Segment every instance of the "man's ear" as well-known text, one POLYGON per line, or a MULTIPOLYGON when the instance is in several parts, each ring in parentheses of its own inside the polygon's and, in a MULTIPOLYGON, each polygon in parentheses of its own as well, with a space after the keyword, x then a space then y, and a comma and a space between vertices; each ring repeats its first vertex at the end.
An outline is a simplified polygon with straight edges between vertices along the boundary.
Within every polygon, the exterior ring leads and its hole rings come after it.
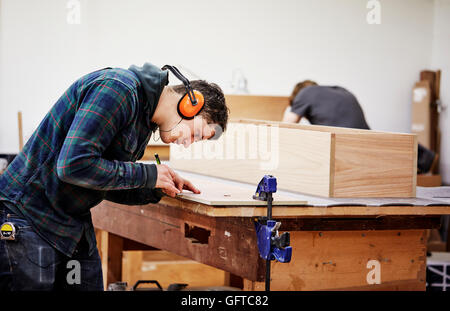
MULTIPOLYGON (((208 140, 218 140, 221 136, 223 132, 223 128, 220 125, 216 124, 210 124, 210 126, 208 126, 208 129, 214 131, 214 135, 209 138, 208 140)), ((208 135, 209 136, 211 133, 208 134, 208 135)))

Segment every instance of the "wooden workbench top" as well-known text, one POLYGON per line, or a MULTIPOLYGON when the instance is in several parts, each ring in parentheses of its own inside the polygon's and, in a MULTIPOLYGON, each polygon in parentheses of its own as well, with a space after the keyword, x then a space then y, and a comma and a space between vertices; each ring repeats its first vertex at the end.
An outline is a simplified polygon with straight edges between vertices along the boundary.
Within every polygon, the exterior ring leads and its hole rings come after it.
MULTIPOLYGON (((418 197, 412 198, 325 198, 284 191, 278 191, 274 196, 273 217, 346 217, 400 215, 443 215, 450 214, 450 187, 428 188, 418 187, 418 197)), ((198 195, 187 192, 184 192, 176 198, 164 197, 159 204, 180 207, 204 215, 215 217, 246 217, 265 216, 267 212, 266 202, 253 200, 251 196, 255 192, 257 183, 253 185, 230 181, 212 177, 178 171, 180 175, 189 180, 203 192, 198 195)))

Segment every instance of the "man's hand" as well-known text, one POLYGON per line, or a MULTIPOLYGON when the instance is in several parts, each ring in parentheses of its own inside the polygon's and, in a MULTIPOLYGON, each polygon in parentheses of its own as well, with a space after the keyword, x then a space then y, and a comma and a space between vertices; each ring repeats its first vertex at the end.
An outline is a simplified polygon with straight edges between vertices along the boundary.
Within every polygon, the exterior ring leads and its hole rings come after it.
POLYGON ((175 172, 175 176, 174 180, 176 188, 181 192, 183 189, 191 191, 196 194, 200 194, 200 190, 195 187, 191 182, 183 178, 177 174, 175 172))
POLYGON ((184 179, 174 172, 171 168, 164 164, 156 165, 158 174, 156 183, 155 188, 161 188, 164 193, 172 197, 179 193, 184 189, 189 190, 195 193, 200 193, 200 191, 187 180, 184 179))

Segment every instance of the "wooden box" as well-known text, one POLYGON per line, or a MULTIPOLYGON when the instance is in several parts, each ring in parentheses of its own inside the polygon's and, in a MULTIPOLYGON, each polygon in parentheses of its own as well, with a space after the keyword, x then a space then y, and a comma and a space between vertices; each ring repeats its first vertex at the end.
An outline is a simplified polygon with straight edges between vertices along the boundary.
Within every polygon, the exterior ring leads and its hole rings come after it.
POLYGON ((256 189, 257 184, 265 174, 273 174, 277 179, 279 189, 327 197, 415 197, 416 189, 417 157, 417 136, 413 134, 405 134, 311 125, 290 124, 272 121, 242 120, 230 124, 226 132, 216 141, 206 141, 193 144, 188 148, 172 144, 170 154, 170 163, 172 168, 254 184, 256 189))

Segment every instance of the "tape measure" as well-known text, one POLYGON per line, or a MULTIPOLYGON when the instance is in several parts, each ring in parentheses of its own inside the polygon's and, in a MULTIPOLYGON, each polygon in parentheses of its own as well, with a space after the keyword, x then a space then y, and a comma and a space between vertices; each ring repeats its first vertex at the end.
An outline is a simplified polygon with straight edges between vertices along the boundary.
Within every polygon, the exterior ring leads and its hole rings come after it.
POLYGON ((0 239, 3 240, 15 240, 17 231, 16 228, 13 223, 9 222, 4 222, 0 227, 0 239))

